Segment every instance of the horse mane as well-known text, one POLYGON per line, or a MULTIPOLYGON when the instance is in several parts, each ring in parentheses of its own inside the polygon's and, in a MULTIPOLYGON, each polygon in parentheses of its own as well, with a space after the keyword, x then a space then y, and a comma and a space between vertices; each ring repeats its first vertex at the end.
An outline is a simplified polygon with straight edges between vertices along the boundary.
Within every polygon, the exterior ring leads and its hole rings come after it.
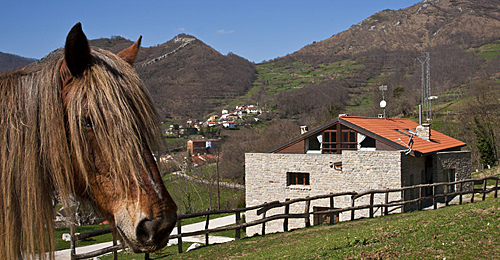
MULTIPOLYGON (((135 175, 137 168, 147 168, 145 164, 137 165, 137 158, 142 158, 143 144, 153 145, 157 144, 158 124, 156 111, 144 86, 134 71, 132 66, 106 51, 92 47, 92 63, 84 72, 82 76, 74 78, 68 84, 74 85, 68 93, 62 93, 63 86, 60 69, 64 59, 60 51, 49 55, 39 63, 7 75, 0 76, 0 120, 1 124, 0 133, 0 232, 0 255, 6 259, 34 258, 46 259, 46 252, 54 251, 54 212, 53 203, 57 194, 65 207, 69 207, 69 202, 75 191, 75 166, 78 167, 85 180, 85 188, 89 185, 88 179, 91 172, 87 162, 91 159, 82 121, 86 113, 104 157, 110 164, 109 174, 114 178, 116 188, 126 191, 130 182, 141 183, 140 177, 135 175), (72 154, 76 157, 77 165, 73 165, 72 154)), ((52 252, 48 258, 54 258, 52 252)))

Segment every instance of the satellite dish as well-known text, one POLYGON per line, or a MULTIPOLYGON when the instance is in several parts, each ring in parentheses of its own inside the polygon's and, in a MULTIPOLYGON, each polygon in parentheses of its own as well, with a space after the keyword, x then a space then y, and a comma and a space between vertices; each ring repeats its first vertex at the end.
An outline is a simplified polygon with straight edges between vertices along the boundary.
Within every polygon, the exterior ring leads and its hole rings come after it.
POLYGON ((387 101, 383 100, 380 102, 380 107, 383 108, 385 108, 387 103, 385 102, 387 101))

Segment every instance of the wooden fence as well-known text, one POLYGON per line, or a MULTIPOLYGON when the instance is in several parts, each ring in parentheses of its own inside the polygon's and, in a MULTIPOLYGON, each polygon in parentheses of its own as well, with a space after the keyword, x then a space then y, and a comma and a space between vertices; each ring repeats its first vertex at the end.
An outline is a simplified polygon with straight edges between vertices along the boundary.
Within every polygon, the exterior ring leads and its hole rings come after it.
MULTIPOLYGON (((177 234, 169 237, 171 239, 177 239, 178 245, 178 252, 182 254, 182 237, 205 235, 205 244, 209 245, 209 233, 235 230, 235 239, 240 240, 241 230, 251 226, 262 225, 261 234, 266 235, 266 223, 274 220, 283 219, 283 231, 289 231, 289 219, 304 219, 304 227, 311 227, 310 216, 321 215, 334 216, 346 211, 351 213, 351 220, 355 220, 355 212, 361 210, 368 210, 368 217, 373 219, 376 211, 381 211, 380 215, 387 215, 394 211, 406 207, 410 210, 416 209, 423 210, 425 202, 432 202, 433 209, 437 209, 439 199, 443 201, 444 205, 448 206, 450 199, 459 196, 458 203, 462 205, 464 195, 470 195, 470 202, 474 203, 476 194, 481 194, 484 201, 487 193, 494 192, 494 197, 498 198, 498 177, 487 177, 479 179, 473 179, 444 183, 425 184, 395 189, 372 190, 360 193, 352 192, 333 193, 302 198, 288 199, 284 202, 274 201, 251 207, 227 210, 214 210, 178 216, 177 225, 177 234), (206 215, 205 229, 196 231, 181 233, 182 220, 206 215), (216 214, 234 214, 236 218, 236 223, 229 226, 209 229, 210 216, 216 214), (329 210, 310 211, 311 201, 329 198, 329 210), (241 218, 242 212, 257 210, 257 214, 263 218, 241 224, 241 218), (334 208, 334 198, 350 196, 352 206, 345 208, 334 208), (305 202, 304 213, 290 213, 290 205, 300 202, 305 202), (284 208, 283 213, 267 216, 267 211, 276 208, 284 208), (405 194, 409 191, 419 191, 416 198, 405 199, 405 194), (384 203, 375 204, 375 197, 378 193, 384 195, 384 203), (401 194, 401 200, 389 201, 391 193, 401 194), (366 197, 370 198, 368 204, 356 205, 356 201, 366 197), (488 190, 488 180, 495 182, 488 190), (430 191, 431 195, 426 195, 426 191, 430 191), (481 184, 480 188, 474 187, 481 184)), ((112 232, 111 228, 75 235, 72 226, 71 259, 78 259, 90 258, 107 253, 114 252, 116 260, 116 251, 125 248, 121 245, 117 245, 115 237, 113 246, 85 254, 76 254, 74 241, 112 232)), ((330 216, 328 224, 335 223, 330 216)), ((149 254, 145 254, 145 259, 149 259, 149 254)))

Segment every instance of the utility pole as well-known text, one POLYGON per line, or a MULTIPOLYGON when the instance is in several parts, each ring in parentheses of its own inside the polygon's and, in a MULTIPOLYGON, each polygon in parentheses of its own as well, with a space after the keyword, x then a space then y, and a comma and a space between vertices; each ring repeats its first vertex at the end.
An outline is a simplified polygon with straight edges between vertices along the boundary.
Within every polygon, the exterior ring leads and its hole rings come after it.
POLYGON ((220 210, 220 190, 219 173, 219 147, 217 143, 216 150, 217 151, 216 158, 216 170, 217 188, 217 196, 218 206, 218 210, 220 210))

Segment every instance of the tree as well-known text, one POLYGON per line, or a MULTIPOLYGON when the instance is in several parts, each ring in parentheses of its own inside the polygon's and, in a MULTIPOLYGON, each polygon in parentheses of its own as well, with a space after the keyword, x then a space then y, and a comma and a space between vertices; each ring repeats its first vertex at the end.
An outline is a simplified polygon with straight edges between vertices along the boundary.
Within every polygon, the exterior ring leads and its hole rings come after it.
POLYGON ((474 131, 476 135, 477 143, 477 147, 480 153, 480 163, 488 165, 494 165, 498 159, 497 150, 495 145, 495 135, 491 126, 488 122, 480 122, 479 118, 475 116, 474 120, 476 124, 476 128, 474 131))

